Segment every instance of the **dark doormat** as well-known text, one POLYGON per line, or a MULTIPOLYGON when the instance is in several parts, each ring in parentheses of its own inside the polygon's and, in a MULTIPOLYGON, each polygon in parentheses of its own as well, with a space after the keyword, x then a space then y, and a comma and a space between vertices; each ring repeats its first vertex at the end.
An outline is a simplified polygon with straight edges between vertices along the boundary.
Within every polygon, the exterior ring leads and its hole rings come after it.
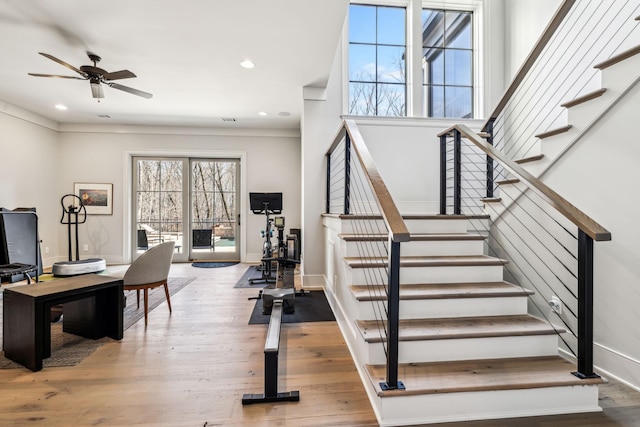
MULTIPOLYGON (((262 271, 258 269, 262 266, 256 265, 251 265, 247 270, 234 286, 234 288, 254 288, 259 289, 265 287, 268 283, 262 282, 251 284, 250 281, 252 279, 260 279, 262 276, 262 271)), ((274 270, 272 274, 275 278, 276 273, 274 270)), ((273 285, 273 281, 269 284, 273 285)))
MULTIPOLYGON (((335 318, 323 291, 306 292, 304 296, 295 296, 295 312, 291 314, 282 313, 282 323, 297 323, 308 322, 331 321, 335 321, 335 318)), ((250 316, 249 324, 268 324, 270 320, 270 314, 262 314, 263 304, 263 299, 258 299, 250 316)))
POLYGON ((226 267, 238 264, 238 262, 193 262, 191 267, 204 268, 217 268, 226 267))

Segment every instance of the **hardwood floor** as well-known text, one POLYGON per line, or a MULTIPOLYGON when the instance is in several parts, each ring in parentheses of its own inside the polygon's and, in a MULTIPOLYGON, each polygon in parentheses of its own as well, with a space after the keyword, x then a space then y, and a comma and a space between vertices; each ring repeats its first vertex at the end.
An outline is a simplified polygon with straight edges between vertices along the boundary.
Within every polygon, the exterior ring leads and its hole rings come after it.
MULTIPOLYGON (((150 312, 147 330, 142 320, 126 330, 122 342, 110 341, 76 367, 47 368, 36 373, 23 369, 0 370, 0 426, 87 426, 91 425, 126 426, 378 426, 374 415, 343 339, 335 322, 282 324, 279 391, 300 390, 301 400, 297 402, 241 406, 243 393, 263 393, 263 349, 267 325, 247 325, 255 301, 246 299, 258 294, 256 289, 233 289, 234 284, 246 269, 246 264, 214 269, 193 268, 190 264, 177 264, 172 267, 171 276, 196 277, 194 281, 172 297, 173 315, 169 314, 165 303, 150 312)), ((601 387, 600 398, 603 413, 431 425, 453 427, 481 427, 640 426, 640 394, 622 385, 612 382, 601 387)))

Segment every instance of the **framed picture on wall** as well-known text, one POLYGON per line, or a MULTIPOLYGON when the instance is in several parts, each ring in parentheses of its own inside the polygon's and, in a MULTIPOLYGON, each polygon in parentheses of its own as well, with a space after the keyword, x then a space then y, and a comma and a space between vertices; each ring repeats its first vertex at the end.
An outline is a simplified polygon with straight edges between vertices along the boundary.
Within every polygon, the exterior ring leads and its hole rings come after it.
POLYGON ((113 201, 113 184, 91 183, 74 183, 74 194, 81 198, 86 209, 86 213, 92 215, 112 215, 113 209, 112 205, 113 201))

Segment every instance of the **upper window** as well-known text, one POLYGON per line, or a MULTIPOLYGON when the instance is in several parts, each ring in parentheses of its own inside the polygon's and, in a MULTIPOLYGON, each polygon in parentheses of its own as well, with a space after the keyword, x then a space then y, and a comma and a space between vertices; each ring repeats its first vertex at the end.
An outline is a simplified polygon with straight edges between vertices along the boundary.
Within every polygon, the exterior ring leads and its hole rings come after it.
POLYGON ((393 116, 413 115, 440 118, 472 118, 474 114, 474 87, 473 12, 426 8, 408 8, 382 5, 352 4, 349 10, 349 93, 348 108, 349 114, 360 115, 393 116), (421 26, 414 31, 408 32, 407 22, 415 22, 420 17, 421 26), (412 18, 414 13, 422 16, 412 18))
POLYGON ((406 90, 405 67, 406 39, 406 15, 405 8, 362 5, 350 5, 349 56, 349 113, 359 115, 406 116, 406 90))
POLYGON ((422 60, 423 82, 423 111, 428 117, 473 118, 473 71, 472 14, 468 12, 463 12, 427 9, 422 9, 422 41, 423 55, 422 60))

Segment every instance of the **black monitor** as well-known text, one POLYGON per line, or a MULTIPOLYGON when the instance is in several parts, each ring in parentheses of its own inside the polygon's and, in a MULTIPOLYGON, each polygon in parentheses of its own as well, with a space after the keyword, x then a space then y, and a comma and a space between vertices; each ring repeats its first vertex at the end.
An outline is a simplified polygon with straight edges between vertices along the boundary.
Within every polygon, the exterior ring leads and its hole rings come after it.
POLYGON ((271 214, 280 214, 282 211, 282 193, 249 193, 250 201, 250 209, 255 214, 263 214, 267 212, 271 214))

